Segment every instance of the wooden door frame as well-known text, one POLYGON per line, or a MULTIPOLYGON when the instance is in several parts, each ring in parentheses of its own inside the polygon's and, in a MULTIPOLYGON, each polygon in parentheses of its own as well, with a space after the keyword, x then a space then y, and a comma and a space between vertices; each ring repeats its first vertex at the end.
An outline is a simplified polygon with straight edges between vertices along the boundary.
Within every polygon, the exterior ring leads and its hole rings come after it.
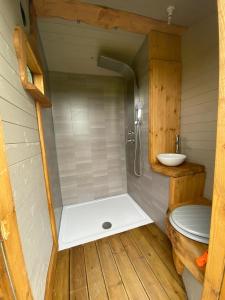
POLYGON ((4 250, 2 246, 0 244, 0 272, 1 276, 0 281, 0 299, 5 299, 5 300, 9 299, 13 299, 14 296, 15 298, 15 292, 11 282, 10 281, 8 266, 6 260, 6 259, 4 256, 4 250))
POLYGON ((212 207, 212 214, 210 236, 208 259, 205 276, 202 298, 204 300, 208 300, 225 299, 225 279, 224 275, 225 269, 225 4, 224 0, 217 0, 218 10, 219 36, 219 93, 218 108, 217 131, 216 151, 215 168, 214 183, 212 207))

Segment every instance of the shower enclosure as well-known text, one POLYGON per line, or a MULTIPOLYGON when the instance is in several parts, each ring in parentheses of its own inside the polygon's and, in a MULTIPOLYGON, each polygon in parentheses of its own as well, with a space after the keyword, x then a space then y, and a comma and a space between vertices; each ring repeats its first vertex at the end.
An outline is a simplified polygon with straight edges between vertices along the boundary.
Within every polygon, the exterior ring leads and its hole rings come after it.
MULTIPOLYGON (((53 117, 58 165, 63 207, 59 236, 59 249, 64 249, 147 224, 153 222, 127 193, 125 147, 136 147, 138 160, 140 141, 137 133, 141 126, 141 113, 142 109, 139 101, 137 101, 136 110, 132 112, 137 124, 132 124, 135 134, 129 138, 136 143, 127 141, 128 137, 125 138, 125 86, 123 78, 116 76, 79 75, 50 72, 51 97, 53 102, 53 117)), ((134 74, 130 71, 132 83, 134 74)), ((139 169, 135 170, 139 175, 139 169)), ((132 168, 134 171, 134 162, 132 168)))
POLYGON ((142 176, 142 153, 141 132, 142 120, 143 104, 140 99, 139 90, 136 76, 134 70, 127 64, 121 61, 106 56, 100 55, 98 61, 98 66, 102 68, 108 69, 118 73, 122 75, 127 82, 128 89, 130 88, 133 95, 134 102, 133 103, 133 113, 131 109, 130 113, 134 115, 133 123, 129 124, 126 134, 126 142, 127 146, 134 146, 133 157, 133 172, 137 177, 142 176))

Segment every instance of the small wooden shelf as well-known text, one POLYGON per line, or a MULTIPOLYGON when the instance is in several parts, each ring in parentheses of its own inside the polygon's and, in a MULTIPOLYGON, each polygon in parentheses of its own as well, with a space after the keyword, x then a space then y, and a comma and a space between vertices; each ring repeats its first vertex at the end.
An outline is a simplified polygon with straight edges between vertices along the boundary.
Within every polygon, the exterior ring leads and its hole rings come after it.
POLYGON ((186 162, 181 165, 176 167, 171 167, 163 165, 159 163, 152 164, 151 166, 153 171, 169 177, 173 177, 178 178, 176 177, 181 177, 189 175, 192 175, 204 172, 205 171, 205 167, 202 165, 201 165, 194 163, 186 162))
POLYGON ((17 26, 14 31, 14 44, 18 61, 19 67, 20 78, 24 89, 31 95, 36 102, 39 102, 42 107, 51 107, 51 102, 48 98, 44 93, 44 80, 43 71, 39 60, 35 51, 32 47, 29 41, 27 36, 21 27, 17 26), (29 82, 27 71, 28 67, 32 73, 33 82, 29 82))

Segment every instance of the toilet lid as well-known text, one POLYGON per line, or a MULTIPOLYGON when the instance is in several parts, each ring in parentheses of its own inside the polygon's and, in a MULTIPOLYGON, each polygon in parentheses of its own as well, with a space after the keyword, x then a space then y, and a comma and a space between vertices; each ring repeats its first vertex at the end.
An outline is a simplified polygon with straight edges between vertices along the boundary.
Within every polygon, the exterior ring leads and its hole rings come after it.
POLYGON ((175 208, 170 215, 169 219, 172 226, 179 232, 191 239, 204 243, 208 244, 210 227, 211 211, 211 207, 202 205, 188 205, 175 208))

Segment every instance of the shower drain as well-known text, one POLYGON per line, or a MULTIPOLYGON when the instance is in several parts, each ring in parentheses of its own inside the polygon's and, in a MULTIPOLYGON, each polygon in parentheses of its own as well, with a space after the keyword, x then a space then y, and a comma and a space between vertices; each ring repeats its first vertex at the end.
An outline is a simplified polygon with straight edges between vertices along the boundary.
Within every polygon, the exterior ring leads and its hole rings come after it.
POLYGON ((112 227, 112 223, 110 222, 105 222, 102 224, 102 228, 105 229, 110 229, 112 227))

